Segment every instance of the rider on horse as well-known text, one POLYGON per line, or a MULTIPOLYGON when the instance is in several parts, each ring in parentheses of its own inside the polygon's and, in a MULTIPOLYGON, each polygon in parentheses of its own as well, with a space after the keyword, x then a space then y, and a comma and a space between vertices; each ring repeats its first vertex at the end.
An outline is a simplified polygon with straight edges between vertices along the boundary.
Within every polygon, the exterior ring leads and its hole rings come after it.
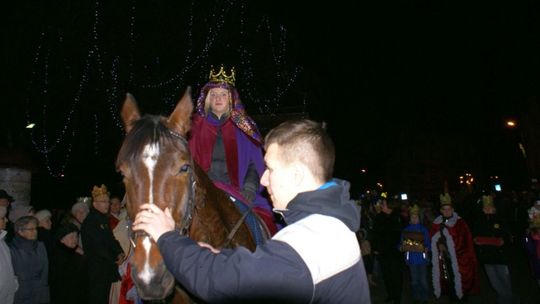
MULTIPOLYGON (((234 68, 228 75, 224 70, 223 65, 217 74, 214 70, 210 70, 209 81, 201 90, 193 117, 189 146, 194 160, 208 175, 216 185, 233 197, 237 206, 241 212, 246 212, 251 204, 256 214, 262 218, 272 235, 277 231, 269 202, 261 194, 263 188, 258 182, 265 169, 262 152, 262 139, 254 121, 248 116, 240 99, 235 85, 235 73, 234 68), (238 200, 246 204, 236 202, 238 200)), ((248 218, 248 224, 253 231, 254 228, 248 218)))

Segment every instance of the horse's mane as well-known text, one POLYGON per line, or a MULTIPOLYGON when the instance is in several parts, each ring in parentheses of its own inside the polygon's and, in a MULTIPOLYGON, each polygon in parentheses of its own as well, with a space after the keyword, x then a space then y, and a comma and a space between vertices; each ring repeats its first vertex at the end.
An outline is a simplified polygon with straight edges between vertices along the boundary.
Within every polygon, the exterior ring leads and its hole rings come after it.
POLYGON ((118 165, 123 162, 129 162, 139 157, 146 145, 169 141, 173 138, 173 135, 164 123, 163 124, 164 117, 157 115, 144 115, 142 118, 134 122, 131 131, 127 134, 123 144, 119 152, 116 163, 118 165))

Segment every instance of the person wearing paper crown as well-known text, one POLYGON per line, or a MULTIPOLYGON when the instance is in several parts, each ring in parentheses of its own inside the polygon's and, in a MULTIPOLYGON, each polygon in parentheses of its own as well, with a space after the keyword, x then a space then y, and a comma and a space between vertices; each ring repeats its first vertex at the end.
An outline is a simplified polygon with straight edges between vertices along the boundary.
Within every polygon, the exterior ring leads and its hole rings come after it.
POLYGON ((473 228, 474 242, 479 262, 483 265, 486 274, 491 285, 497 293, 497 303, 517 303, 512 291, 508 263, 508 256, 507 247, 510 241, 510 237, 505 222, 497 215, 492 195, 482 195, 482 213, 475 222, 473 228))
POLYGON ((81 229, 82 242, 84 247, 84 251, 88 262, 88 279, 91 283, 89 286, 90 303, 94 303, 98 304, 108 303, 111 284, 120 280, 120 276, 118 272, 118 265, 124 260, 124 253, 119 243, 114 237, 109 225, 108 210, 109 212, 109 193, 105 185, 101 185, 100 187, 94 186, 92 192, 92 208, 82 224, 81 229))
POLYGON ((265 169, 262 151, 262 138, 254 121, 247 113, 235 87, 235 72, 233 68, 228 74, 222 65, 218 73, 211 69, 209 76, 209 82, 204 85, 197 100, 195 112, 193 116, 191 132, 189 140, 189 147, 194 160, 208 175, 217 186, 234 197, 254 206, 253 210, 264 220, 273 235, 277 230, 269 203, 261 194, 262 188, 258 182, 265 169))
POLYGON ((410 283, 412 292, 411 293, 414 300, 418 303, 427 303, 429 299, 429 286, 427 280, 427 265, 429 264, 428 255, 430 244, 430 240, 428 231, 426 227, 420 223, 420 209, 417 205, 413 205, 409 210, 410 223, 402 230, 401 237, 401 251, 404 252, 405 262, 409 268, 411 278, 410 283))
POLYGON ((528 210, 529 220, 529 226, 525 241, 527 254, 529 258, 529 263, 532 275, 536 280, 539 287, 540 287, 540 200, 537 200, 532 207, 528 210))
POLYGON ((446 192, 440 195, 440 215, 436 217, 430 229, 432 257, 432 276, 433 290, 436 297, 439 298, 443 293, 447 293, 451 299, 461 301, 467 294, 478 294, 479 290, 479 279, 477 269, 477 262, 473 244, 472 235, 468 226, 465 222, 453 209, 451 196, 446 192))

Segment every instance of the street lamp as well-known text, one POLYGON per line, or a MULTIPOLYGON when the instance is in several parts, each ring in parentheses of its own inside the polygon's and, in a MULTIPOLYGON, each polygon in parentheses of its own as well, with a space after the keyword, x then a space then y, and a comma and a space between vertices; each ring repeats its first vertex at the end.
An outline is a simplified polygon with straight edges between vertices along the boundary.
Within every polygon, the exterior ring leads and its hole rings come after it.
MULTIPOLYGON (((510 130, 513 135, 517 140, 518 149, 524 160, 525 170, 527 178, 531 180, 531 182, 534 180, 532 163, 530 162, 533 160, 528 158, 527 151, 530 147, 524 135, 524 126, 528 127, 516 119, 506 119, 505 123, 505 127, 510 130)), ((532 151, 528 151, 529 153, 532 151)))
MULTIPOLYGON (((520 129, 519 131, 520 139, 519 137, 518 147, 522 154, 525 159, 527 159, 526 151, 524 146, 522 142, 523 142, 523 136, 520 129)), ((512 129, 516 129, 518 126, 518 125, 516 121, 512 119, 508 119, 505 123, 508 128, 512 129)))

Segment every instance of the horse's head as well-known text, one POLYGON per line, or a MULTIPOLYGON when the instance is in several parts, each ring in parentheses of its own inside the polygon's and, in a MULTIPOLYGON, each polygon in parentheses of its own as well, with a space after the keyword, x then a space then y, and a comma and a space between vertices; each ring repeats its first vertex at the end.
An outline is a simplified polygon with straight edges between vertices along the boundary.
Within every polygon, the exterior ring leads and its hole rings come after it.
MULTIPOLYGON (((146 115, 141 118, 134 98, 128 94, 122 108, 121 115, 127 134, 118 155, 117 162, 117 169, 123 174, 126 193, 125 199, 130 219, 134 219, 139 210, 140 205, 146 203, 154 204, 163 209, 169 207, 180 231, 188 229, 193 205, 193 163, 186 140, 186 135, 190 127, 190 118, 193 108, 189 88, 172 113, 168 118, 160 116, 146 115)), ((134 232, 130 230, 130 235, 134 248, 132 259, 132 277, 141 297, 145 299, 163 299, 172 292, 176 280, 167 270, 155 241, 143 232, 134 232)))

